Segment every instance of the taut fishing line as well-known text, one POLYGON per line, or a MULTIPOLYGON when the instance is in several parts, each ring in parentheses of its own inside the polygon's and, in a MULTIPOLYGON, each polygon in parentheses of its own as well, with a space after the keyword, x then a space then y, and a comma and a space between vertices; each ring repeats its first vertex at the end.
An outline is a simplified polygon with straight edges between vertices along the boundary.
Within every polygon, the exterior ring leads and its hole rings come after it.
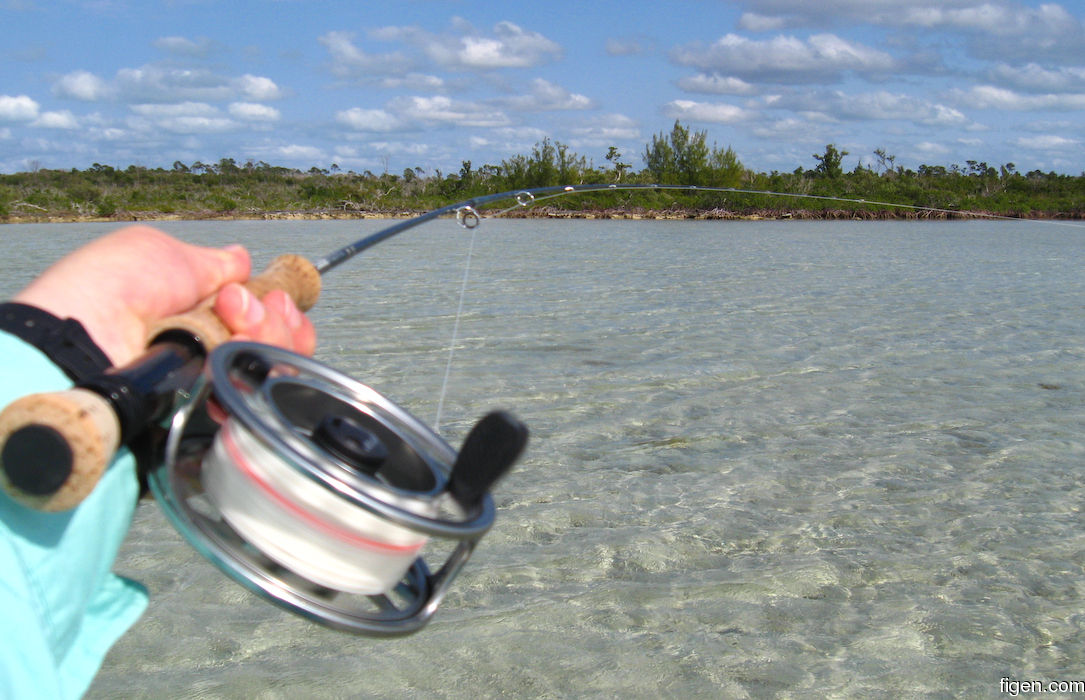
POLYGON ((456 346, 458 340, 460 323, 462 317, 474 248, 477 237, 477 229, 481 219, 472 207, 463 207, 457 211, 457 219, 462 226, 471 230, 471 236, 469 240, 461 285, 458 297, 458 304, 453 326, 446 365, 439 395, 437 408, 433 426, 434 430, 439 432, 441 423, 444 402, 447 392, 456 346))
POLYGON ((433 428, 439 432, 459 334, 472 258, 478 229, 483 219, 497 219, 513 211, 572 195, 596 192, 638 191, 675 191, 689 193, 724 193, 798 198, 819 201, 831 201, 868 206, 912 210, 931 214, 1013 221, 1030 221, 1085 229, 1084 224, 1046 219, 1033 219, 980 212, 894 203, 866 199, 736 188, 647 184, 619 184, 618 183, 536 188, 512 191, 471 200, 467 203, 455 204, 439 212, 454 211, 458 224, 471 231, 446 364, 444 371, 433 428), (477 207, 510 199, 514 201, 511 205, 482 214, 477 207))

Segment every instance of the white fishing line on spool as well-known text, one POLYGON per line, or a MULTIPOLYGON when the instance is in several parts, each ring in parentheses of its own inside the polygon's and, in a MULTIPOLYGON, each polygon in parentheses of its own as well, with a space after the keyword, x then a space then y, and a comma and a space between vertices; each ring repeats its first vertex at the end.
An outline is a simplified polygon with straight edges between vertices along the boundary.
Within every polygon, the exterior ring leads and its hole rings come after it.
MULTIPOLYGON (((337 590, 361 594, 385 593, 395 586, 420 553, 428 537, 368 512, 301 474, 232 419, 223 426, 203 462, 203 482, 208 496, 233 528, 251 544, 277 563, 316 583, 337 590)), ((415 498, 397 498, 396 505, 424 516, 436 516, 436 504, 415 498)))

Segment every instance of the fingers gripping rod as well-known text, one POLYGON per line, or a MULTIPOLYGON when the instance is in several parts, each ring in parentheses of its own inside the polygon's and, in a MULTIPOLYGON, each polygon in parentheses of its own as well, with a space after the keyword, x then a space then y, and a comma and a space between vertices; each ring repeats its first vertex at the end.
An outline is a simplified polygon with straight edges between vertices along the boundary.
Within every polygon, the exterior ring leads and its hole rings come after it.
MULTIPOLYGON (((94 488, 119 447, 138 437, 148 426, 167 419, 175 409, 177 399, 191 387, 202 370, 203 360, 210 351, 230 338, 231 333, 212 310, 213 297, 186 313, 162 320, 150 330, 148 351, 134 361, 83 381, 70 390, 26 395, 8 405, 0 414, 0 484, 17 502, 44 511, 63 511, 77 506, 94 488)), ((321 289, 320 275, 312 264, 298 255, 284 255, 274 259, 267 269, 244 285, 259 298, 275 288, 285 290, 303 312, 314 306, 321 289)))

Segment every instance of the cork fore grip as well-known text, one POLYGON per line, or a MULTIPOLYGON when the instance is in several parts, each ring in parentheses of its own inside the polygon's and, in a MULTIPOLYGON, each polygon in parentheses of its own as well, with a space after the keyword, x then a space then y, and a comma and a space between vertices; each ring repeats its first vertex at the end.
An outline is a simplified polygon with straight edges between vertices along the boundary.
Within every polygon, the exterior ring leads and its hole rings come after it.
MULTIPOLYGON (((320 274, 312 264, 303 257, 292 254, 285 254, 274 259, 263 272, 247 281, 244 286, 259 299, 271 291, 279 288, 288 294, 301 311, 308 311, 317 301, 321 288, 320 274)), ((175 329, 185 330, 198 337, 208 352, 227 340, 232 334, 212 310, 213 298, 207 300, 189 312, 164 319, 154 324, 151 328, 148 340, 152 341, 162 333, 175 329)))
POLYGON ((72 389, 68 391, 27 395, 8 405, 0 414, 0 442, 3 446, 0 456, 4 468, 0 469, 0 484, 10 496, 24 505, 38 510, 55 512, 74 508, 93 490, 120 444, 120 424, 112 407, 106 399, 86 389, 72 389))

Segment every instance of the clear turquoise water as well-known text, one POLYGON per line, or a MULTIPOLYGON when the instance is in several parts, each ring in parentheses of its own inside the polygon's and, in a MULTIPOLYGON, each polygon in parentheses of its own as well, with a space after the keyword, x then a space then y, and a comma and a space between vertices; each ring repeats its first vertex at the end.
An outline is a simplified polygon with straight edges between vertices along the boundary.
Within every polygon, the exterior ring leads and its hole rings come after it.
MULTIPOLYGON (((1085 230, 1034 223, 485 221, 479 230, 441 430, 454 445, 490 407, 511 408, 533 428, 533 442, 523 463, 497 488, 498 519, 429 628, 393 642, 350 637, 310 625, 257 600, 218 574, 175 534, 152 503, 143 503, 117 567, 152 590, 150 612, 113 650, 89 697, 274 698, 343 697, 997 697, 1000 679, 1085 680, 1085 273, 1085 230)), ((384 392, 428 422, 435 418, 469 234, 441 220, 392 240, 329 274, 315 320, 322 337, 319 358, 384 392)), ((207 222, 162 225, 191 241, 222 244, 240 239, 263 261, 286 250, 315 258, 379 225, 374 222, 207 222)), ((2 272, 8 294, 94 226, 0 227, 11 256, 2 272)))

